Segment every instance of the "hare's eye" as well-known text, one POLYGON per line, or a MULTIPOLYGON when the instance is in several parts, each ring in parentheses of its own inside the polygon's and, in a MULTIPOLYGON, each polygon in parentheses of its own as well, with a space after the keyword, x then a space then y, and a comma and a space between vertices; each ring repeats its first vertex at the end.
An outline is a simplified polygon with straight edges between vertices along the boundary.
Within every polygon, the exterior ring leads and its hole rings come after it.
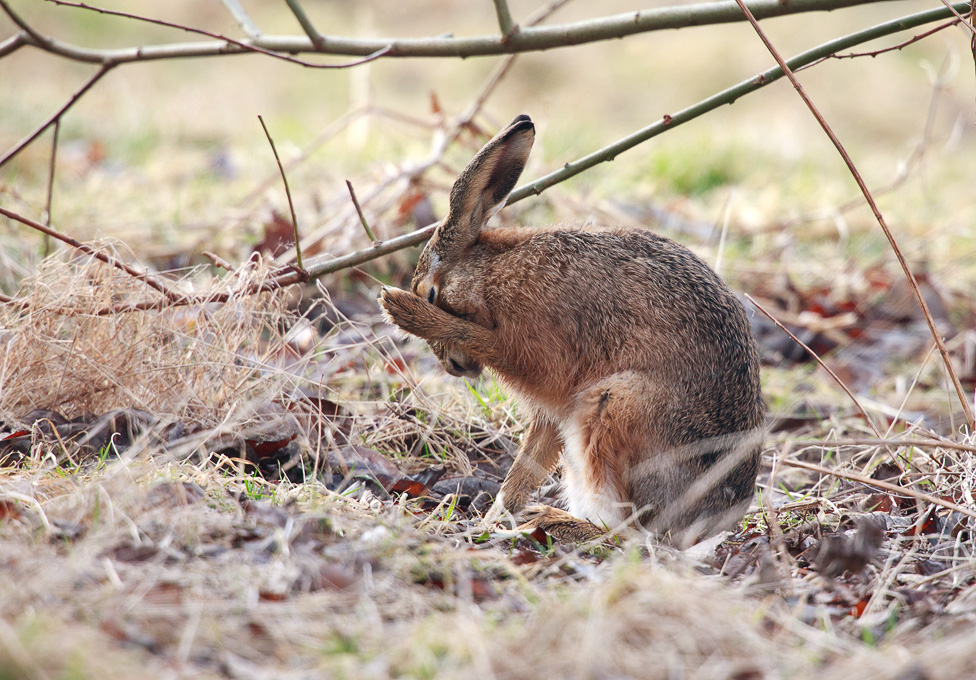
POLYGON ((434 304, 435 302, 437 292, 436 287, 432 286, 428 293, 427 299, 430 304, 434 304))

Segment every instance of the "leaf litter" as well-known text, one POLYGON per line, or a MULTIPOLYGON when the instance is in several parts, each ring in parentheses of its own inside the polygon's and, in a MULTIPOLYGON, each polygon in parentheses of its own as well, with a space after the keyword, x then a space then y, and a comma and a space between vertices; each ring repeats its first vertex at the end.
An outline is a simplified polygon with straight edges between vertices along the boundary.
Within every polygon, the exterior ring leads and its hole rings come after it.
MULTIPOLYGON (((972 654, 975 599, 973 517, 952 507, 973 508, 973 439, 951 439, 953 418, 927 409, 870 410, 871 422, 818 387, 824 380, 762 327, 756 328, 768 360, 785 370, 800 370, 796 400, 775 406, 758 501, 737 532, 683 554, 650 540, 624 536, 586 547, 557 544, 543 533, 489 532, 480 522, 513 459, 521 429, 511 403, 489 379, 467 386, 440 377, 422 343, 393 336, 371 306, 307 290, 320 301, 296 304, 281 294, 244 295, 244 283, 269 275, 258 256, 245 271, 219 278, 203 268, 169 275, 173 286, 231 294, 225 304, 101 315, 115 303, 149 299, 144 284, 97 262, 51 258, 21 288, 16 304, 0 306, 0 465, 0 559, 7 577, 0 592, 0 664, 28 676, 132 677, 133 672, 182 677, 645 677, 772 678, 838 677, 960 678, 972 654), (873 441, 879 427, 894 443, 873 441)), ((890 376, 892 362, 923 364, 904 400, 944 389, 937 367, 921 362, 927 342, 916 317, 892 313, 896 282, 875 276, 863 294, 839 299, 828 289, 756 291, 836 367, 856 362, 864 374, 890 376), (881 325, 908 338, 900 355, 872 332, 881 325)), ((973 310, 947 303, 947 329, 967 327, 973 310)), ((950 345, 963 366, 971 338, 959 332, 950 345)), ((540 489, 539 501, 555 502, 555 481, 540 489)))

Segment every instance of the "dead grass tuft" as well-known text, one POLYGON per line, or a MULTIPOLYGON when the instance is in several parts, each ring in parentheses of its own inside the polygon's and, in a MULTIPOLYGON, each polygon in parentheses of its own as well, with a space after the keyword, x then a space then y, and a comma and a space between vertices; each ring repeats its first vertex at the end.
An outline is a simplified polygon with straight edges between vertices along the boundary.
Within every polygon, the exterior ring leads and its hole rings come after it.
POLYGON ((0 306, 0 339, 5 349, 0 367, 0 417, 15 420, 36 409, 54 410, 69 418, 127 408, 144 410, 165 421, 187 420, 213 426, 247 405, 283 391, 273 367, 288 348, 281 329, 287 315, 281 296, 242 294, 244 283, 260 279, 268 273, 257 263, 240 274, 206 282, 200 291, 194 278, 201 272, 187 272, 171 287, 204 294, 231 291, 231 300, 223 304, 122 313, 104 313, 122 302, 141 302, 159 297, 143 283, 94 259, 47 259, 35 275, 23 281, 16 303, 0 306))

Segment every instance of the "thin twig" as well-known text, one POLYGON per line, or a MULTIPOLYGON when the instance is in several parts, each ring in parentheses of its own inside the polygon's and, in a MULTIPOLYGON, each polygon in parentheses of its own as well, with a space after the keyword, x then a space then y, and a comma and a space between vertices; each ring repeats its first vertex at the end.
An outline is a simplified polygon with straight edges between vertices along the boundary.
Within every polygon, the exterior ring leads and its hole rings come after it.
MULTIPOLYGON (((844 382, 819 356, 815 351, 804 343, 784 325, 780 322, 767 310, 761 305, 749 294, 745 294, 746 298, 777 327, 788 335, 791 339, 808 353, 837 383, 848 396, 860 412, 879 440, 883 438, 865 409, 857 398, 844 382)), ((892 460, 902 472, 906 471, 892 450, 887 449, 892 460)))
MULTIPOLYGON (((895 45, 873 51, 830 55, 824 59, 836 59, 838 60, 868 57, 874 58, 883 54, 895 51, 899 51, 938 32, 942 31, 959 23, 960 19, 954 19, 929 30, 923 32, 895 45)), ((801 69, 795 69, 796 73, 810 67, 816 64, 816 62, 801 69)))
MULTIPOLYGON (((52 222, 53 189, 55 178, 57 153, 60 127, 60 118, 55 122, 52 137, 52 145, 49 166, 49 173, 45 209, 43 214, 44 222, 50 226, 52 222)), ((50 253, 50 236, 44 234, 43 253, 46 258, 50 253)))
MULTIPOLYGON (((174 292, 153 277, 146 271, 140 271, 111 256, 101 252, 91 247, 38 222, 0 206, 0 214, 68 244, 76 249, 89 255, 107 264, 123 271, 134 278, 144 281, 148 285, 161 293, 174 304, 184 304, 184 296, 174 292)), ((154 305, 159 306, 158 302, 154 305)))
POLYGON ((54 41, 50 38, 38 32, 27 22, 22 18, 11 8, 6 0, 0 0, 0 7, 16 25, 24 31, 33 43, 45 49, 49 49, 54 45, 54 41))
MULTIPOLYGON (((292 266, 287 266, 282 273, 273 276, 259 283, 250 283, 242 291, 230 292, 190 297, 186 297, 178 302, 174 302, 171 306, 204 305, 216 303, 225 303, 234 296, 246 296, 279 290, 295 284, 307 282, 310 278, 308 272, 292 266)), ((101 309, 94 313, 97 316, 107 316, 132 312, 159 309, 161 304, 152 302, 141 302, 137 303, 127 303, 101 309)))
MULTIPOLYGON (((144 16, 92 6, 85 3, 66 0, 47 0, 57 5, 89 10, 101 14, 126 18, 206 36, 236 47, 245 52, 254 52, 308 68, 319 69, 344 69, 360 65, 379 58, 387 54, 391 49, 390 45, 381 46, 361 59, 345 64, 319 64, 292 57, 282 53, 296 50, 280 50, 266 48, 256 44, 260 40, 240 41, 224 35, 176 23, 144 16)), ((219 53, 232 53, 227 49, 222 49, 219 53)), ((48 40, 47 48, 53 46, 53 41, 48 40)), ((120 63, 121 60, 113 60, 112 63, 120 63)), ((59 51, 62 56, 68 56, 59 51)))
MULTIPOLYGON (((478 94, 466 111, 455 120, 452 132, 448 136, 445 146, 452 144, 460 134, 463 129, 467 128, 482 109, 487 100, 510 70, 519 54, 512 54, 504 57, 495 67, 489 75, 478 94)), ((532 27, 542 22, 571 0, 555 0, 548 5, 544 7, 526 21, 526 25, 532 27)))
POLYGON ((104 64, 81 88, 74 93, 64 105, 36 129, 19 142, 0 159, 0 167, 2 167, 36 139, 49 127, 59 121, 64 114, 94 85, 113 68, 114 64, 104 64))
POLYGON ((976 429, 976 422, 969 400, 954 368, 945 345, 915 278, 897 243, 871 193, 845 148, 805 91, 787 63, 773 45, 746 4, 744 0, 735 0, 742 10, 758 35, 780 67, 790 80, 798 94, 814 116, 841 156, 858 185, 883 231, 910 285, 932 335, 939 349, 946 370, 952 381, 966 417, 970 430, 976 429))
POLYGON ((885 490, 894 493, 911 497, 924 502, 958 512, 965 515, 976 518, 976 511, 957 504, 950 501, 921 492, 909 487, 900 486, 854 473, 828 468, 814 464, 792 459, 784 459, 782 465, 809 470, 824 475, 840 478, 885 490))
POLYGON ((976 453, 976 445, 970 445, 949 441, 934 440, 930 441, 910 439, 887 438, 875 439, 866 438, 862 439, 839 439, 826 442, 822 440, 793 440, 797 444, 801 445, 842 446, 884 446, 930 448, 939 448, 976 453))
POLYGON ((262 35, 261 31, 240 4, 238 0, 222 0, 224 6, 241 27, 245 34, 252 38, 258 38, 262 35))
POLYGON ((301 27, 311 41, 316 50, 323 52, 326 50, 326 42, 323 36, 317 31, 298 0, 286 0, 287 4, 295 16, 301 27))
POLYGON ((941 0, 944 5, 954 14, 959 22, 968 30, 973 34, 974 38, 976 38, 976 28, 973 24, 966 20, 963 14, 956 10, 948 0, 941 0))
MULTIPOLYGON (((673 114, 667 114, 656 122, 586 156, 566 164, 557 170, 515 190, 510 196, 508 205, 533 194, 538 195, 547 189, 601 163, 611 161, 620 154, 668 130, 692 120, 721 106, 731 104, 741 97, 757 90, 783 77, 784 73, 780 66, 775 66, 753 77, 673 114)), ((936 8, 883 23, 820 45, 790 59, 786 65, 794 69, 817 61, 840 50, 849 48, 871 40, 950 17, 948 10, 944 8, 936 8)), ((965 8, 964 3, 957 3, 958 7, 965 8)))
POLYGON ((362 225, 371 243, 376 244, 377 240, 372 231, 365 216, 355 193, 352 183, 348 180, 345 180, 351 198, 362 225))
POLYGON ((233 272, 234 270, 233 266, 217 254, 210 251, 204 251, 200 254, 207 258, 217 267, 233 272))
POLYGON ((272 137, 261 115, 258 116, 259 121, 265 133, 270 145, 281 175, 292 219, 294 240, 296 252, 296 264, 299 269, 303 268, 300 240, 298 230, 296 213, 294 207, 289 186, 284 168, 282 164, 272 137))
POLYGON ((518 27, 513 20, 506 0, 493 0, 500 31, 503 40, 505 40, 518 31, 518 27))

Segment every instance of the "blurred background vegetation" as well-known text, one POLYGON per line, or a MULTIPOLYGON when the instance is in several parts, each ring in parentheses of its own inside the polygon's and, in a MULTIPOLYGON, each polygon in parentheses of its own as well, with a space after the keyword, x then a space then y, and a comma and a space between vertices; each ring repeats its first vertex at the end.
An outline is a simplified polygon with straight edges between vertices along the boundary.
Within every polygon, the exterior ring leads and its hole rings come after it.
MULTIPOLYGON (((286 161, 346 113, 367 104, 405 117, 363 116, 289 173, 301 220, 318 218, 327 197, 344 190, 343 178, 361 182, 388 166, 425 156, 431 132, 423 127, 436 121, 435 108, 452 118, 470 104, 499 57, 456 59, 383 59, 349 70, 313 70, 255 55, 130 64, 111 72, 63 119, 52 223, 79 238, 118 237, 143 255, 191 247, 239 255, 259 240, 270 209, 287 210, 280 184, 271 184, 256 204, 241 205, 275 167, 256 117, 263 114, 286 161)), ((560 186, 559 195, 572 194, 572 217, 587 220, 586 206, 609 205, 647 219, 676 214, 686 220, 727 227, 733 249, 739 236, 754 265, 769 257, 800 275, 818 269, 824 258, 888 258, 887 248, 867 207, 836 211, 858 194, 852 178, 786 79, 655 139, 560 186)), ((872 188, 884 187, 903 174, 913 152, 920 155, 897 190, 879 195, 881 206, 910 258, 948 268, 943 277, 972 283, 976 207, 971 197, 976 168, 973 69, 968 57, 969 35, 957 26, 901 50, 872 58, 833 60, 802 73, 801 80, 846 145, 872 188)), ((531 114, 539 127, 538 145, 524 179, 533 179, 774 64, 747 22, 634 35, 620 40, 522 55, 485 107, 479 122, 487 132, 522 111, 531 114)), ((360 37, 491 34, 497 31, 493 6, 488 1, 428 0, 407 3, 307 1, 307 11, 322 33, 360 37)), ((26 47, 0 61, 0 147, 9 148, 54 110, 95 71, 93 66, 74 63, 26 47)), ((200 39, 176 30, 31 0, 12 3, 16 10, 46 34, 88 47, 116 47, 200 39)), ((766 20, 763 24, 784 57, 887 19, 930 8, 933 2, 883 2, 837 11, 766 20)), ((44 207, 50 147, 48 134, 0 171, 0 201, 37 217, 44 207)), ((103 5, 239 37, 240 30, 219 1, 114 1, 103 5)), ((242 4, 265 33, 302 34, 283 1, 254 0, 242 4)), ((548 22, 565 22, 675 2, 567 3, 548 22)), ((6 222, 0 238, 30 261, 39 253, 37 236, 6 222)), ((510 4, 517 22, 544 4, 519 0, 510 4)), ((444 160, 459 168, 478 142, 450 151, 444 160)), ((730 276, 753 266, 732 257, 730 276)), ((904 34, 868 46, 872 50, 908 38, 904 34)), ((14 26, 0 16, 0 35, 12 35, 14 26)), ((432 195, 436 216, 442 215, 444 195, 432 195)))

